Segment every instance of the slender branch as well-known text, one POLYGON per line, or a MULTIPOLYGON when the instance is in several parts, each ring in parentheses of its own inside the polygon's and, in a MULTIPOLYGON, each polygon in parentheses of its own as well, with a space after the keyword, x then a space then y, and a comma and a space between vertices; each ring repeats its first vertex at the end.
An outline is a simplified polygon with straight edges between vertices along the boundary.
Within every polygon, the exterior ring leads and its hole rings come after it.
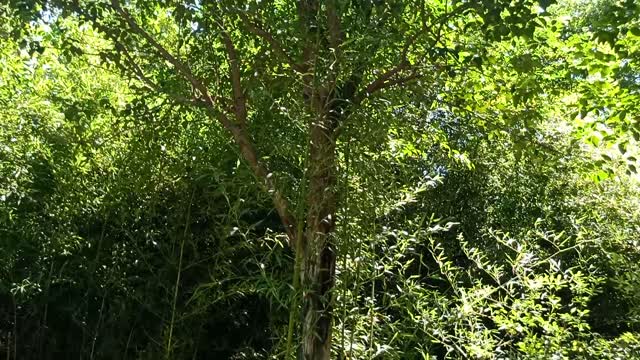
POLYGON ((415 79, 421 78, 424 74, 420 73, 415 68, 409 75, 391 80, 387 81, 382 88, 387 88, 392 87, 397 85, 401 85, 409 82, 415 79))
MULTIPOLYGON (((126 60, 124 63, 121 58, 112 59, 117 68, 118 68, 125 73, 130 73, 145 85, 149 89, 166 95, 173 100, 178 103, 185 105, 202 106, 206 106, 206 102, 200 98, 193 96, 190 98, 173 93, 168 91, 153 81, 152 79, 145 75, 143 70, 134 59, 127 48, 107 27, 93 19, 93 25, 98 29, 108 35, 109 38, 113 41, 116 51, 125 56, 126 60)), ((120 5, 116 2, 115 3, 114 8, 120 5)), ((118 12, 123 13, 116 9, 118 12)), ((107 52, 107 57, 109 57, 107 52)))
MULTIPOLYGON (((288 201, 277 188, 272 176, 273 174, 258 160, 255 148, 244 130, 246 125, 247 115, 246 97, 245 97, 241 82, 240 61, 235 47, 232 40, 227 31, 222 28, 221 33, 222 39, 226 49, 229 60, 231 82, 234 98, 234 112, 240 126, 233 126, 229 129, 232 133, 238 145, 243 156, 249 164, 257 178, 262 180, 264 188, 272 197, 277 211, 288 235, 290 246, 295 249, 296 243, 296 230, 295 228, 296 222, 288 211, 288 201)), ((223 113, 219 113, 225 118, 225 121, 229 121, 223 113)))
POLYGON ((241 82, 240 61, 235 47, 228 33, 224 29, 221 32, 222 39, 226 49, 229 61, 230 75, 233 94, 234 112, 238 121, 242 126, 246 126, 247 114, 246 97, 245 97, 241 82))
MULTIPOLYGON (((289 239, 290 246, 295 250, 296 244, 296 221, 289 211, 289 207, 288 200, 284 196, 277 188, 273 175, 259 160, 254 146, 249 137, 246 133, 244 128, 233 124, 229 129, 239 147, 241 154, 248 164, 260 182, 261 187, 271 196, 276 210, 284 226, 289 239)), ((224 113, 217 112, 216 117, 227 118, 224 113)), ((229 122, 229 120, 220 120, 229 122)))
POLYGON ((410 66, 409 61, 404 60, 393 68, 385 72, 367 86, 364 93, 365 97, 370 95, 379 90, 384 88, 389 82, 393 77, 410 66))
POLYGON ((274 203, 282 222, 289 237, 290 245, 295 249, 295 243, 296 235, 295 226, 296 222, 288 211, 288 201, 277 188, 271 174, 257 158, 255 149, 244 129, 246 123, 247 115, 246 97, 245 97, 241 82, 240 61, 235 47, 231 38, 226 30, 222 29, 221 34, 229 59, 230 73, 231 80, 234 97, 234 111, 240 127, 235 126, 230 129, 240 148, 242 155, 248 162, 257 177, 265 182, 263 185, 267 191, 273 198, 274 203))
POLYGON ((366 98, 375 92, 380 90, 412 79, 416 77, 415 75, 409 76, 411 77, 403 81, 390 80, 400 73, 405 70, 411 69, 413 75, 418 70, 411 65, 407 57, 408 52, 411 46, 416 42, 418 38, 425 31, 421 31, 413 35, 409 39, 404 45, 400 57, 400 62, 394 67, 385 72, 365 87, 364 92, 359 93, 356 97, 357 102, 359 102, 366 98))
MULTIPOLYGON (((249 165, 255 176, 259 179, 261 187, 271 196, 275 207, 285 228, 291 246, 295 248, 296 231, 295 227, 296 222, 288 209, 288 201, 278 189, 271 172, 260 161, 253 143, 244 126, 244 120, 246 120, 246 100, 242 91, 240 80, 240 66, 236 51, 228 34, 223 30, 222 34, 229 57, 232 87, 234 92, 234 114, 239 122, 234 122, 223 112, 218 110, 218 103, 209 93, 204 83, 193 74, 187 65, 176 58, 161 45, 148 33, 138 25, 128 12, 120 6, 119 0, 112 0, 112 6, 119 13, 129 26, 131 30, 145 39, 160 55, 164 60, 168 62, 198 90, 204 98, 203 103, 209 115, 218 120, 231 134, 239 149, 242 156, 249 165)), ((199 102, 201 98, 193 97, 199 102)))
POLYGON ((290 67, 299 72, 303 72, 303 67, 299 64, 294 61, 284 49, 281 43, 257 21, 252 21, 248 18, 246 14, 240 13, 239 15, 241 20, 249 30, 250 32, 266 41, 274 52, 284 60, 290 67))
POLYGON ((187 65, 179 60, 170 53, 152 37, 149 33, 142 29, 126 10, 121 7, 119 0, 112 0, 112 6, 123 18, 134 32, 141 36, 161 55, 163 59, 169 62, 173 66, 199 91, 204 95, 207 96, 208 92, 205 85, 194 75, 187 65))
POLYGON ((126 57, 126 64, 116 60, 116 65, 125 72, 130 72, 149 88, 149 89, 166 95, 173 100, 181 104, 197 106, 206 106, 206 102, 198 98, 190 98, 172 93, 163 88, 148 77, 144 73, 140 67, 135 61, 124 46, 121 45, 116 48, 126 57))

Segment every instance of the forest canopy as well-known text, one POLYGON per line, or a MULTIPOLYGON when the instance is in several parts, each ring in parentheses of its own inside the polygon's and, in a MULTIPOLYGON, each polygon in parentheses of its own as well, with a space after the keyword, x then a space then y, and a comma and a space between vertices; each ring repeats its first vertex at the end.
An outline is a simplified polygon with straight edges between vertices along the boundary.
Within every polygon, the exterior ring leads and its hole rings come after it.
POLYGON ((0 5, 0 356, 9 359, 640 359, 640 19, 640 4, 633 0, 249 0, 160 0, 5 0, 0 5))

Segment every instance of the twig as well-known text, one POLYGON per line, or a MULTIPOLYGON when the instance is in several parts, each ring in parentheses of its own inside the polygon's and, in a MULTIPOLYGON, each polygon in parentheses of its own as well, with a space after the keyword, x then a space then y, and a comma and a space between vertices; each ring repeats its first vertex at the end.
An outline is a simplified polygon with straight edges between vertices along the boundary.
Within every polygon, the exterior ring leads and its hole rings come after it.
POLYGON ((239 16, 243 23, 249 30, 250 32, 266 41, 274 52, 282 58, 290 67, 299 72, 303 72, 302 66, 294 61, 284 49, 281 43, 269 32, 257 21, 252 21, 243 13, 239 13, 239 16))

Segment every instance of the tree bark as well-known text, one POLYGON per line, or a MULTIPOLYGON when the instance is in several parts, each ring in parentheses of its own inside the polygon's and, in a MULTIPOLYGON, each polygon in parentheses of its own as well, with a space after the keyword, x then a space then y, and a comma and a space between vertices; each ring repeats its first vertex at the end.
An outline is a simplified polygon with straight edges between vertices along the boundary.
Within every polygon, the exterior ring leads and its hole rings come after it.
POLYGON ((335 228, 336 198, 335 194, 336 162, 334 132, 335 124, 327 109, 327 97, 315 95, 311 102, 317 118, 310 124, 310 162, 308 170, 309 188, 307 199, 307 212, 305 240, 301 247, 303 261, 301 279, 303 292, 302 335, 302 345, 300 358, 306 360, 326 360, 330 359, 332 318, 332 298, 331 291, 334 285, 336 256, 332 238, 335 228))

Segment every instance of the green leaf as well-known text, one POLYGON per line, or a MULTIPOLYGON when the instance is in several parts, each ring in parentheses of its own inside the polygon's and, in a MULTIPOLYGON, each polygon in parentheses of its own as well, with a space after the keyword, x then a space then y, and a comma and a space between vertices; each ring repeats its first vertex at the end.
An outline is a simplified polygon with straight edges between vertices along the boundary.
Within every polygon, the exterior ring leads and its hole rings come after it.
POLYGON ((625 154, 627 151, 627 144, 625 143, 619 143, 618 146, 618 148, 621 154, 625 154))
POLYGON ((627 111, 625 110, 624 110, 620 112, 619 117, 620 121, 624 121, 624 119, 625 119, 627 115, 627 111))

